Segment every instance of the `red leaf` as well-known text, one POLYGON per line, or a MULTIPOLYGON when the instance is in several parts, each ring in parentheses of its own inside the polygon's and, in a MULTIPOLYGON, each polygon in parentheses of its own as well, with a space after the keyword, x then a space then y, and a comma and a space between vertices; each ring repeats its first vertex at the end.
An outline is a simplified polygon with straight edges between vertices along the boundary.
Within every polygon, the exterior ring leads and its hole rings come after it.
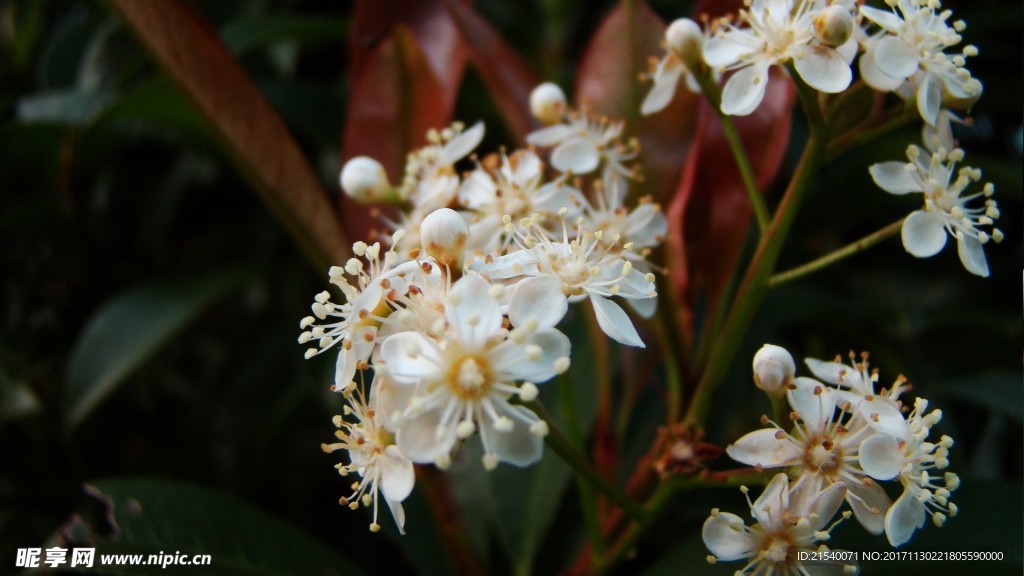
POLYGON ((515 51, 511 49, 491 26, 471 8, 450 0, 447 7, 469 50, 470 57, 513 136, 520 141, 524 141, 527 134, 535 125, 529 110, 529 93, 540 81, 538 77, 515 51))
MULTIPOLYGON (((729 280, 751 228, 752 208, 730 148, 717 115, 705 101, 701 106, 701 124, 698 143, 694 146, 678 193, 668 211, 670 226, 670 251, 674 257, 682 258, 683 262, 673 262, 673 283, 684 301, 691 305, 701 296, 705 297, 709 309, 713 308, 729 280)), ((772 182, 781 167, 790 136, 795 90, 786 73, 773 71, 764 100, 751 116, 733 117, 762 190, 772 182)))
POLYGON ((329 262, 344 262, 348 256, 348 243, 336 217, 332 206, 315 173, 281 119, 233 58, 209 26, 182 1, 142 2, 131 0, 111 0, 111 3, 158 63, 192 101, 210 124, 237 167, 304 250, 321 266, 329 262))
POLYGON ((676 182, 691 142, 696 122, 697 104, 702 97, 691 93, 681 85, 672 103, 665 110, 648 117, 641 117, 638 110, 651 84, 640 81, 640 76, 649 71, 649 61, 664 54, 660 44, 666 25, 643 0, 623 0, 605 19, 589 43, 579 69, 576 90, 576 104, 588 104, 594 111, 625 119, 627 123, 627 134, 635 134, 641 143, 641 160, 645 177, 644 191, 660 200, 668 200, 676 189, 676 182))
MULTIPOLYGON (((373 57, 375 47, 390 37, 400 25, 409 28, 421 47, 427 62, 438 80, 446 110, 452 112, 467 58, 467 50, 460 38, 454 22, 446 10, 444 0, 358 0, 353 15, 349 49, 351 78, 360 78, 373 57)), ((466 5, 468 0, 458 0, 466 5)))

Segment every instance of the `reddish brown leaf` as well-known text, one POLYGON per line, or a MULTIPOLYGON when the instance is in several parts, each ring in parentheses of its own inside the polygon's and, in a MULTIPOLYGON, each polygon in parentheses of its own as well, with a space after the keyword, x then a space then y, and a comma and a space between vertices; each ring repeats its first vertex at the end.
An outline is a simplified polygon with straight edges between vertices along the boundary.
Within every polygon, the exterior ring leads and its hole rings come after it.
POLYGON ((207 24, 181 0, 167 0, 160 2, 140 2, 132 0, 110 0, 112 4, 157 62, 182 89, 208 121, 238 168, 304 250, 320 265, 330 262, 344 262, 348 256, 348 243, 329 200, 315 173, 281 119, 248 78, 207 24))
POLYGON ((664 54, 660 44, 666 25, 643 0, 623 0, 605 19, 587 47, 579 71, 576 89, 576 103, 589 105, 593 110, 627 120, 627 132, 638 136, 642 150, 641 159, 645 177, 645 192, 666 202, 675 190, 678 177, 691 142, 696 123, 697 104, 701 98, 680 86, 673 103, 664 110, 649 117, 641 117, 638 110, 651 84, 640 81, 640 76, 649 71, 650 60, 664 54))
MULTIPOLYGON (((751 228, 752 208, 720 121, 705 101, 701 107, 701 126, 699 140, 690 156, 680 189, 669 211, 672 241, 678 244, 671 247, 673 256, 685 258, 685 271, 674 261, 673 285, 681 292, 682 300, 691 304, 701 295, 711 308, 720 296, 740 255, 751 228)), ((741 135, 750 160, 762 189, 771 183, 781 167, 790 136, 795 90, 787 75, 773 72, 764 101, 751 116, 732 118, 741 135)))
MULTIPOLYGON (((369 156, 381 162, 393 183, 399 183, 403 174, 406 155, 411 150, 426 144, 426 132, 431 128, 440 128, 449 122, 451 112, 444 100, 443 91, 410 29, 401 24, 389 37, 374 48, 361 77, 356 79, 349 99, 348 120, 344 137, 342 162, 359 155, 369 156)), ((343 197, 343 215, 347 228, 354 237, 367 238, 374 222, 364 207, 343 197)))
MULTIPOLYGON (((349 48, 351 79, 359 78, 370 65, 377 45, 387 40, 400 25, 410 29, 420 46, 442 90, 442 99, 449 114, 453 108, 467 58, 467 51, 460 38, 454 22, 445 8, 445 0, 357 0, 353 16, 349 48)), ((457 0, 463 4, 470 4, 469 0, 457 0)))
POLYGON ((529 111, 529 93, 540 81, 536 74, 531 70, 517 53, 508 46, 497 32, 473 9, 452 0, 448 0, 447 6, 462 37, 469 49, 470 57, 513 136, 520 141, 525 141, 525 136, 535 126, 529 111))

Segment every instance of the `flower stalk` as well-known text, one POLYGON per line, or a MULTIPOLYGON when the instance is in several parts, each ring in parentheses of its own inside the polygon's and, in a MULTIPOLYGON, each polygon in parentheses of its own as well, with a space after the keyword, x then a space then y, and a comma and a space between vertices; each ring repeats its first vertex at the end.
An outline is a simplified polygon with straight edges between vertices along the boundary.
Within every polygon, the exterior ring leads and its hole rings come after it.
POLYGON ((769 286, 773 288, 783 284, 803 277, 823 269, 835 263, 868 249, 885 240, 899 233, 905 219, 904 217, 879 230, 806 264, 773 275, 769 281, 769 286))

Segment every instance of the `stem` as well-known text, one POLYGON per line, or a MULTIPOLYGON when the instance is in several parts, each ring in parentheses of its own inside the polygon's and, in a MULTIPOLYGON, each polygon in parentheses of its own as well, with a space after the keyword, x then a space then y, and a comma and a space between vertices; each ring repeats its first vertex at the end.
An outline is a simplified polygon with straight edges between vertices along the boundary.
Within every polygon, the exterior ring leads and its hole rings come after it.
POLYGON ((556 427, 550 416, 539 402, 530 403, 530 407, 548 423, 549 433, 545 440, 548 447, 557 455, 576 473, 577 477, 584 479, 611 501, 619 506, 631 516, 639 519, 644 513, 642 507, 598 474, 585 460, 572 444, 556 427))
POLYGON ((879 230, 830 253, 806 264, 774 275, 769 279, 769 287, 773 288, 784 283, 803 277, 869 248, 897 234, 901 229, 905 219, 900 219, 879 230))
POLYGON ((669 328, 665 325, 669 320, 669 314, 659 314, 659 319, 653 323, 660 341, 661 351, 665 364, 667 397, 666 422, 671 424, 679 419, 682 406, 683 385, 681 367, 678 356, 683 352, 674 348, 672 339, 669 334, 669 328))
POLYGON ((717 83, 710 73, 697 73, 695 75, 701 88, 720 121, 736 162, 755 215, 759 230, 762 235, 766 232, 770 222, 770 214, 765 204, 757 182, 756 175, 751 165, 739 133, 731 117, 721 111, 721 93, 717 83))
POLYGON ((822 129, 825 125, 825 121, 818 96, 818 92, 806 84, 796 70, 792 61, 785 65, 797 89, 798 95, 800 99, 812 131, 822 129))
POLYGON ((567 378, 559 378, 558 383, 560 404, 565 415, 568 432, 572 440, 572 444, 561 435, 550 416, 539 402, 532 403, 530 407, 548 423, 549 433, 546 442, 576 473, 576 480, 579 490, 580 505, 584 518, 591 550, 592 560, 596 562, 605 545, 598 516, 597 499, 593 489, 594 483, 589 483, 584 479, 599 476, 591 470, 577 450, 573 448, 573 443, 577 448, 583 445, 582 434, 576 409, 577 404, 572 389, 573 382, 567 378))
POLYGON ((817 128, 812 124, 809 138, 798 166, 778 208, 774 219, 766 235, 762 237, 735 298, 735 305, 728 315, 720 333, 709 354, 707 363, 688 409, 685 422, 694 427, 701 427, 709 412, 713 393, 724 377, 754 315, 769 288, 768 281, 793 223, 801 201, 821 160, 827 135, 822 128, 817 128))

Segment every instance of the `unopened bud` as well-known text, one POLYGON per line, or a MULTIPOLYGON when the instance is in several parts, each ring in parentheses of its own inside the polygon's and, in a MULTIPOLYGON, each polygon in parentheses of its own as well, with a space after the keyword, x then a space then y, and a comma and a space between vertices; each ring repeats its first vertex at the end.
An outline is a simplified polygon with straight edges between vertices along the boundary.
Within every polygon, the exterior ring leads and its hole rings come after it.
POLYGON ((555 124, 560 123, 567 106, 566 96, 560 87, 553 83, 547 82, 541 84, 534 88, 529 97, 530 110, 533 116, 545 124, 555 124))
POLYGON ((820 12, 814 19, 815 36, 821 43, 827 46, 836 47, 843 45, 849 40, 853 32, 855 22, 849 10, 838 4, 833 4, 820 12))
POLYGON ((470 231, 464 219, 455 211, 448 208, 441 208, 429 214, 422 222, 420 228, 420 235, 423 250, 442 264, 450 266, 461 260, 469 239, 470 231))
POLYGON ((701 62, 704 39, 704 35, 699 25, 691 19, 681 18, 672 22, 666 30, 665 39, 668 49, 690 69, 694 69, 701 62))
POLYGON ((358 156, 348 161, 343 168, 340 177, 340 181, 343 191, 350 197, 358 201, 363 202, 378 200, 385 196, 391 188, 387 175, 382 165, 374 159, 364 156, 358 156))
POLYGON ((756 386, 766 392, 771 393, 784 390, 784 386, 791 382, 795 374, 795 363, 789 352, 783 348, 775 345, 766 344, 756 353, 753 362, 753 376, 756 386))

